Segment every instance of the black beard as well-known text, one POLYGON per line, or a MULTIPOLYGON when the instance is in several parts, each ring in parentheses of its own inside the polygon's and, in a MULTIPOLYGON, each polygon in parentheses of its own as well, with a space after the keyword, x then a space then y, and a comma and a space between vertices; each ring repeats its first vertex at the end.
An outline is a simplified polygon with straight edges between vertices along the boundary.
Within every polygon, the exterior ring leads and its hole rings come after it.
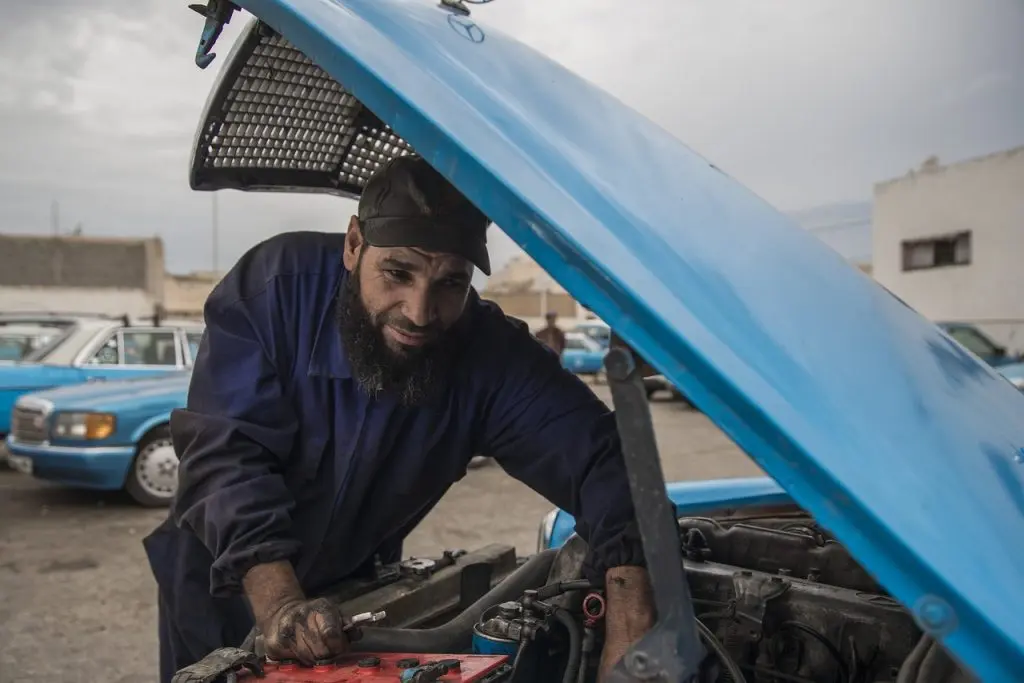
MULTIPOLYGON (((446 386, 446 380, 456 353, 455 334, 451 332, 442 333, 434 340, 420 347, 409 347, 402 353, 395 352, 388 346, 382 329, 390 320, 372 316, 363 303, 359 283, 361 257, 354 270, 350 273, 339 293, 336 310, 337 323, 353 375, 363 390, 371 397, 376 397, 382 393, 396 394, 404 406, 424 405, 437 397, 446 386)), ((401 328, 401 321, 394 321, 395 325, 401 328)))

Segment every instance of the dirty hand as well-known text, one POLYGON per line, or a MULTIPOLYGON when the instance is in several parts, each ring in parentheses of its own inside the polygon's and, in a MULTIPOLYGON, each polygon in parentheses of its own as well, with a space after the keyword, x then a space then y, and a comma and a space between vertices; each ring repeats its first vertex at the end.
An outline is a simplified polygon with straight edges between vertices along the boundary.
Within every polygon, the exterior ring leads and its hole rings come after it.
POLYGON ((273 660, 296 660, 305 665, 310 666, 321 660, 331 659, 348 650, 348 639, 344 629, 344 619, 336 605, 323 598, 310 600, 302 599, 286 602, 279 607, 260 625, 266 656, 273 660))
POLYGON ((605 619, 605 641, 598 673, 598 683, 607 682, 609 674, 628 649, 651 629, 655 622, 656 614, 653 601, 653 595, 646 570, 639 567, 616 567, 606 571, 606 591, 607 609, 605 619))

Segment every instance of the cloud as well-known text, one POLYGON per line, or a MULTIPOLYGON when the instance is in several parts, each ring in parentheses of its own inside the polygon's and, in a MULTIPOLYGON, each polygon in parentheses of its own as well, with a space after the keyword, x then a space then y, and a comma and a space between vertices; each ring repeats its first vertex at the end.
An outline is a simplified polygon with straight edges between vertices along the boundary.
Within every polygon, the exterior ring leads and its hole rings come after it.
MULTIPOLYGON (((554 3, 500 0, 473 8, 474 20, 518 37, 629 103, 783 210, 869 198, 873 183, 902 173, 933 153, 948 162, 1024 143, 1024 42, 1024 7, 1016 0, 910 0, 904 2, 817 0, 652 0, 643 4, 604 0, 563 0, 554 3)), ((57 201, 64 231, 81 221, 86 234, 162 235, 170 269, 203 269, 211 266, 212 197, 189 190, 186 175, 194 130, 208 91, 229 45, 245 23, 237 14, 217 47, 222 59, 205 71, 192 63, 203 20, 177 0, 94 1, 50 0, 45 3, 0 3, 0 232, 49 232, 52 201, 57 201)), ((221 267, 254 243, 284 229, 342 230, 354 208, 352 202, 326 197, 225 193, 218 196, 221 267)), ((502 263, 517 247, 495 230, 491 240, 494 263, 502 263)))

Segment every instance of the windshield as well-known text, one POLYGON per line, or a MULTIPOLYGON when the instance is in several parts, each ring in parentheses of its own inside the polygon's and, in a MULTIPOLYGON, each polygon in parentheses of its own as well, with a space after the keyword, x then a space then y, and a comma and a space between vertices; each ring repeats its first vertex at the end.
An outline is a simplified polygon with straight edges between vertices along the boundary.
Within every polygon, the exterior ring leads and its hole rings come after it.
POLYGON ((999 355, 999 348, 979 331, 973 327, 965 326, 952 326, 947 329, 948 334, 954 339, 973 353, 981 357, 990 357, 999 355))
POLYGON ((0 361, 36 361, 41 360, 52 351, 71 326, 69 322, 50 323, 52 322, 0 321, 0 361))

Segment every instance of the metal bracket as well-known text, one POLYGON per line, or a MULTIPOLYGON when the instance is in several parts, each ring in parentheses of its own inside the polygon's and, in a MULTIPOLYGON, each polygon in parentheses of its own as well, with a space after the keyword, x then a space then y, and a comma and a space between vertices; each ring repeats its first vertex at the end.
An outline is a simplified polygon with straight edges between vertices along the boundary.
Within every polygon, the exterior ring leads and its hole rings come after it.
POLYGON ((706 653, 699 637, 693 605, 684 570, 678 525, 669 499, 657 449, 650 409, 640 372, 630 350, 613 346, 604 360, 616 414, 616 419, 637 523, 641 536, 658 617, 655 627, 629 649, 610 674, 609 683, 625 683, 633 681, 662 681, 674 683, 696 680, 706 653))
POLYGON ((204 69, 215 59, 216 53, 211 52, 224 27, 228 24, 234 11, 238 9, 236 5, 228 0, 209 0, 207 5, 198 4, 192 4, 188 7, 206 18, 205 23, 197 49, 195 59, 195 63, 199 68, 204 69))

